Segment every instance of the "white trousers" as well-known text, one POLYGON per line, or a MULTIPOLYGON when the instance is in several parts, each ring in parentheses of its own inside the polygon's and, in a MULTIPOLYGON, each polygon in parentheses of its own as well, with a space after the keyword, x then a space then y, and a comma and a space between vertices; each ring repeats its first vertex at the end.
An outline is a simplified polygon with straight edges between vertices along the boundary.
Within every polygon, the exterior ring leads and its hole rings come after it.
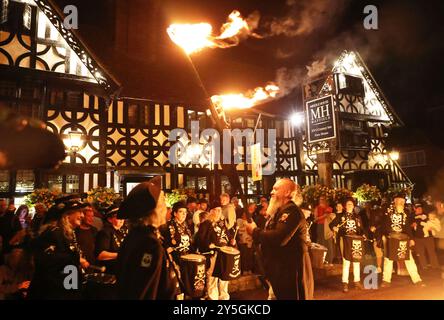
MULTIPOLYGON (((416 283, 422 281, 419 275, 416 264, 413 258, 412 253, 410 250, 410 255, 409 260, 405 260, 405 265, 413 283, 416 283)), ((391 260, 386 257, 385 256, 384 260, 383 281, 390 283, 391 281, 392 274, 393 270, 393 260, 391 260)))
POLYGON ((208 287, 207 285, 208 297, 212 300, 229 300, 230 298, 228 291, 228 287, 229 281, 225 281, 220 279, 216 277, 210 276, 208 280, 208 287))
MULTIPOLYGON (((349 284, 349 273, 351 262, 343 258, 342 282, 345 283, 349 284)), ((360 282, 360 262, 353 262, 353 270, 354 282, 360 282)))

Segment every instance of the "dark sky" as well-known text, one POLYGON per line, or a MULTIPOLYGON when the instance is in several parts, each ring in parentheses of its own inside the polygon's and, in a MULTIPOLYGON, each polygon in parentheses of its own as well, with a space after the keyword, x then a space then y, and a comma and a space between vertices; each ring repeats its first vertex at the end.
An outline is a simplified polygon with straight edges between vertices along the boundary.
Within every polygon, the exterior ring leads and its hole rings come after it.
POLYGON ((237 9, 245 16, 256 10, 260 13, 261 17, 258 30, 258 34, 267 34, 270 30, 269 24, 274 20, 281 21, 285 18, 291 18, 295 23, 294 31, 299 27, 298 23, 306 25, 308 29, 297 34, 272 36, 261 39, 249 38, 243 41, 236 47, 225 49, 211 49, 203 51, 193 56, 193 60, 211 94, 216 94, 228 90, 246 90, 273 80, 277 69, 285 67, 291 70, 302 70, 314 60, 339 54, 344 49, 355 49, 360 53, 382 89, 402 119, 409 125, 421 126, 418 120, 428 108, 444 105, 443 77, 444 67, 443 59, 444 55, 444 0, 417 1, 403 0, 366 1, 354 0, 318 0, 294 1, 274 0, 270 1, 232 0, 215 1, 201 0, 186 0, 174 1, 168 0, 165 5, 168 18, 175 22, 211 22, 216 32, 232 10, 237 9), (369 4, 377 5, 379 15, 379 30, 367 30, 363 28, 364 7, 369 4))

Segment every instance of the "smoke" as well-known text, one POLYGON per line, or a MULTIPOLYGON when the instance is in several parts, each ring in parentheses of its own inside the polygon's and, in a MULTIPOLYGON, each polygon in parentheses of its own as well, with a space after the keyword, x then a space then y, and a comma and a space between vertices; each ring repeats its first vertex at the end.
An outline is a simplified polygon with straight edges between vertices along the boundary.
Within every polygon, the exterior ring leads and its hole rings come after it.
POLYGON ((307 0, 303 1, 287 0, 287 6, 289 7, 289 11, 287 15, 283 17, 274 19, 265 26, 269 31, 265 34, 268 36, 274 36, 283 35, 288 37, 292 37, 311 34, 314 31, 323 27, 329 25, 339 17, 346 7, 348 0, 307 0))
POLYGON ((282 97, 290 93, 295 89, 301 86, 306 73, 304 69, 296 67, 297 68, 284 68, 277 69, 276 75, 275 82, 279 87, 280 89, 279 93, 279 97, 282 97))

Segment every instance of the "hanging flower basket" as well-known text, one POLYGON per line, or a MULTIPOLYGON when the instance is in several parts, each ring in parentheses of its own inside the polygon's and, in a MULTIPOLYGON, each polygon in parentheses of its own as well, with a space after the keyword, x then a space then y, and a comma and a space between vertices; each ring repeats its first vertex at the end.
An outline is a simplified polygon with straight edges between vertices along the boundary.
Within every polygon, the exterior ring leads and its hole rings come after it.
POLYGON ((44 188, 40 188, 42 189, 35 189, 32 193, 27 195, 25 198, 25 204, 29 207, 34 207, 37 203, 41 203, 45 205, 48 209, 54 204, 54 200, 60 195, 60 192, 56 190, 51 190, 44 188))
POLYGON ((377 201, 382 198, 380 197, 382 196, 380 190, 375 186, 374 186, 367 184, 363 184, 357 189, 354 195, 356 199, 360 202, 370 202, 377 201))
POLYGON ((353 197, 353 192, 345 188, 338 188, 333 190, 333 201, 336 205, 338 203, 342 203, 348 198, 353 197))
POLYGON ((304 203, 308 204, 312 206, 316 206, 319 202, 319 198, 322 196, 326 197, 326 200, 331 203, 333 199, 334 190, 326 186, 316 184, 318 185, 310 185, 304 186, 302 190, 302 194, 304 199, 304 203))
POLYGON ((99 211, 102 211, 121 199, 121 195, 117 193, 111 188, 101 187, 97 187, 87 192, 87 202, 89 203, 99 211))

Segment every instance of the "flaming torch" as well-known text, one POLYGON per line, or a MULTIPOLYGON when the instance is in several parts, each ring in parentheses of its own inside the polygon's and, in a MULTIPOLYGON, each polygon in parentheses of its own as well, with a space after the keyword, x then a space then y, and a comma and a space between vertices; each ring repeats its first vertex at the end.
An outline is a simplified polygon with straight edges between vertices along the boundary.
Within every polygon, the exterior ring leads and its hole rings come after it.
MULTIPOLYGON (((269 84, 264 87, 259 87, 245 94, 238 94, 216 95, 210 98, 192 61, 190 55, 206 48, 225 48, 237 45, 241 37, 249 36, 260 37, 253 32, 254 27, 250 25, 247 21, 243 19, 239 11, 233 11, 229 16, 227 21, 221 28, 220 34, 217 36, 213 35, 212 29, 211 25, 206 23, 190 24, 172 24, 167 28, 167 32, 172 41, 182 48, 186 53, 192 67, 202 89, 208 98, 209 107, 214 120, 219 130, 229 129, 230 125, 225 118, 225 110, 236 108, 249 108, 261 101, 275 97, 279 91, 279 87, 274 84, 269 84)), ((235 164, 222 164, 222 171, 228 176, 233 189, 233 193, 239 193, 244 203, 246 203, 246 201, 236 168, 235 164)))
POLYGON ((240 12, 235 10, 229 15, 228 20, 221 28, 220 35, 213 35, 212 27, 209 23, 186 24, 172 24, 167 29, 168 36, 189 55, 200 51, 206 48, 226 48, 238 45, 240 38, 250 36, 261 37, 253 32, 253 27, 241 16, 240 12))

